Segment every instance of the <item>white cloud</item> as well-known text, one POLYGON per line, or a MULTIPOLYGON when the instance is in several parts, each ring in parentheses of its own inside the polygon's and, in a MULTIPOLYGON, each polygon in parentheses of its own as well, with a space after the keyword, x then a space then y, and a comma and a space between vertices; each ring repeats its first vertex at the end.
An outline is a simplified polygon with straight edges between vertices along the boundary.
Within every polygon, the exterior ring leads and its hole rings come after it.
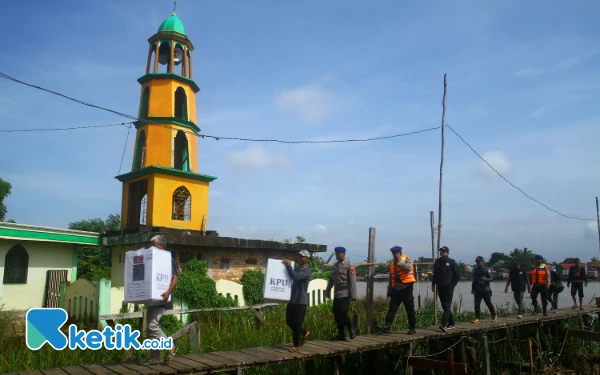
POLYGON ((315 226, 314 224, 314 229, 317 233, 322 234, 328 234, 329 232, 328 228, 325 225, 321 224, 316 224, 315 226))
POLYGON ((574 57, 559 61, 558 63, 552 66, 540 67, 529 67, 516 71, 515 75, 522 77, 538 76, 539 75, 556 72, 561 70, 570 68, 578 64, 582 59, 578 57, 574 57))
POLYGON ((595 221, 590 221, 586 226, 584 232, 584 237, 587 239, 598 239, 598 231, 597 222, 595 221))
POLYGON ((533 112, 531 113, 531 117, 538 117, 545 113, 547 111, 548 107, 544 106, 539 108, 533 112))
POLYGON ((285 168, 291 166, 291 161, 288 155, 283 153, 269 153, 260 143, 256 143, 249 146, 247 149, 239 151, 231 151, 227 157, 227 162, 231 165, 244 171, 249 172, 253 170, 277 168, 285 168))
POLYGON ((332 112, 332 93, 319 86, 303 86, 292 90, 285 90, 279 93, 275 99, 277 106, 282 109, 291 111, 302 120, 311 123, 319 123, 326 119, 328 115, 332 112))
POLYGON ((213 189, 209 191, 209 196, 214 197, 220 197, 224 195, 225 194, 221 191, 214 189, 213 189))
POLYGON ((354 226, 356 224, 355 220, 351 219, 347 220, 347 225, 350 226, 354 226))
MULTIPOLYGON (((512 169, 510 161, 507 155, 499 151, 491 151, 483 154, 482 157, 494 168, 501 174, 508 179, 512 169)), ((480 160, 478 163, 476 174, 479 177, 483 178, 488 181, 497 181, 500 177, 484 162, 480 160)))

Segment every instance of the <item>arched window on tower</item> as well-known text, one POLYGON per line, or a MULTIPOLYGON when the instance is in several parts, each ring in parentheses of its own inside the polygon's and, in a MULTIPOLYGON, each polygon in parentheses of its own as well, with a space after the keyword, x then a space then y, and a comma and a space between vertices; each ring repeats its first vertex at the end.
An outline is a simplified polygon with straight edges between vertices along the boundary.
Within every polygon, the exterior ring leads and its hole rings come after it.
POLYGON ((184 132, 179 130, 176 135, 174 145, 174 168, 178 170, 190 171, 189 162, 188 140, 184 132))
MULTIPOLYGON (((158 60, 159 64, 165 66, 164 72, 161 72, 164 73, 169 73, 170 71, 171 59, 171 46, 169 42, 162 42, 159 47, 158 60)), ((161 73, 160 71, 161 69, 160 68, 158 73, 161 73)))
POLYGON ((20 245, 15 245, 6 253, 5 259, 3 281, 4 284, 26 284, 27 280, 29 257, 25 248, 20 245))
POLYGON ((174 117, 180 119, 188 121, 187 102, 187 97, 185 91, 182 87, 178 87, 175 92, 175 100, 174 117))
POLYGON ((148 194, 144 195, 141 201, 140 208, 140 225, 146 225, 146 221, 147 203, 147 195, 148 194))
POLYGON ((191 196, 187 188, 183 186, 179 186, 173 194, 173 205, 172 220, 187 221, 191 221, 191 196))
POLYGON ((148 113, 149 93, 149 87, 146 87, 143 92, 141 101, 140 114, 140 118, 146 118, 148 117, 148 113))
POLYGON ((138 170, 143 167, 145 163, 146 151, 146 138, 145 131, 141 130, 136 143, 136 147, 134 163, 134 170, 138 170))

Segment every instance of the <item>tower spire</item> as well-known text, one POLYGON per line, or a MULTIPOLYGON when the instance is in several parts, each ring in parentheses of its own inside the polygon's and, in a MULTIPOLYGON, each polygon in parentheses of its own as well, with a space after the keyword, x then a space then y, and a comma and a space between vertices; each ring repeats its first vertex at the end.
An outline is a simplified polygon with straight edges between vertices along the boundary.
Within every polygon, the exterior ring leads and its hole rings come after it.
POLYGON ((176 0, 174 0, 174 6, 173 15, 176 15, 176 0))

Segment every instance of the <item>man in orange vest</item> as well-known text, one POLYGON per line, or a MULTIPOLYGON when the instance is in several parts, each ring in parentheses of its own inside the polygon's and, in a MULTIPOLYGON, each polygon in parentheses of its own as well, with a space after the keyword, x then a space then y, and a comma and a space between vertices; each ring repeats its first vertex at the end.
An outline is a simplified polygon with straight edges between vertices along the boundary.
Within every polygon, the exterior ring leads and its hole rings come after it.
POLYGON ((390 250, 393 256, 392 262, 390 265, 389 282, 387 296, 391 298, 385 325, 378 326, 377 329, 389 334, 391 326, 401 303, 403 303, 407 312, 410 327, 408 333, 410 335, 415 334, 416 320, 416 316, 414 304, 413 286, 416 281, 414 273, 411 259, 402 253, 402 247, 398 246, 394 246, 390 250))
POLYGON ((534 309, 531 315, 533 315, 539 312, 537 301, 538 293, 541 297, 543 312, 543 316, 548 316, 546 311, 548 302, 547 297, 548 290, 550 286, 551 280, 546 264, 543 261, 543 256, 537 254, 535 257, 535 266, 530 269, 530 279, 532 287, 531 297, 534 309))
POLYGON ((574 303, 572 309, 577 309, 576 295, 579 294, 579 309, 583 311, 582 303, 584 295, 583 290, 584 284, 586 288, 588 284, 587 275, 587 271, 585 267, 580 265, 580 259, 576 257, 575 261, 575 265, 570 267, 567 285, 567 287, 571 286, 571 295, 573 299, 574 303))

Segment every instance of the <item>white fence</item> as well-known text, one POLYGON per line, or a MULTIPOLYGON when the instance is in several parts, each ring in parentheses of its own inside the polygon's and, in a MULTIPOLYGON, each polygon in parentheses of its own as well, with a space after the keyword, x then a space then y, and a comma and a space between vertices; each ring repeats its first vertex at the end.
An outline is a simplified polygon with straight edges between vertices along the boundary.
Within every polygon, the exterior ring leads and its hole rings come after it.
MULTIPOLYGON (((239 307, 246 306, 243 294, 243 287, 241 284, 227 280, 216 280, 216 286, 217 292, 224 297, 230 297, 235 300, 237 300, 239 307)), ((326 302, 327 298, 325 296, 325 290, 327 286, 327 281, 322 279, 315 279, 310 281, 307 292, 309 297, 309 306, 319 305, 326 302)), ((331 294, 333 297, 334 288, 332 288, 331 294)))
POLYGON ((246 306, 243 294, 243 286, 240 284, 232 281, 226 280, 217 280, 216 285, 217 293, 225 297, 230 297, 233 299, 238 301, 238 306, 246 306))

